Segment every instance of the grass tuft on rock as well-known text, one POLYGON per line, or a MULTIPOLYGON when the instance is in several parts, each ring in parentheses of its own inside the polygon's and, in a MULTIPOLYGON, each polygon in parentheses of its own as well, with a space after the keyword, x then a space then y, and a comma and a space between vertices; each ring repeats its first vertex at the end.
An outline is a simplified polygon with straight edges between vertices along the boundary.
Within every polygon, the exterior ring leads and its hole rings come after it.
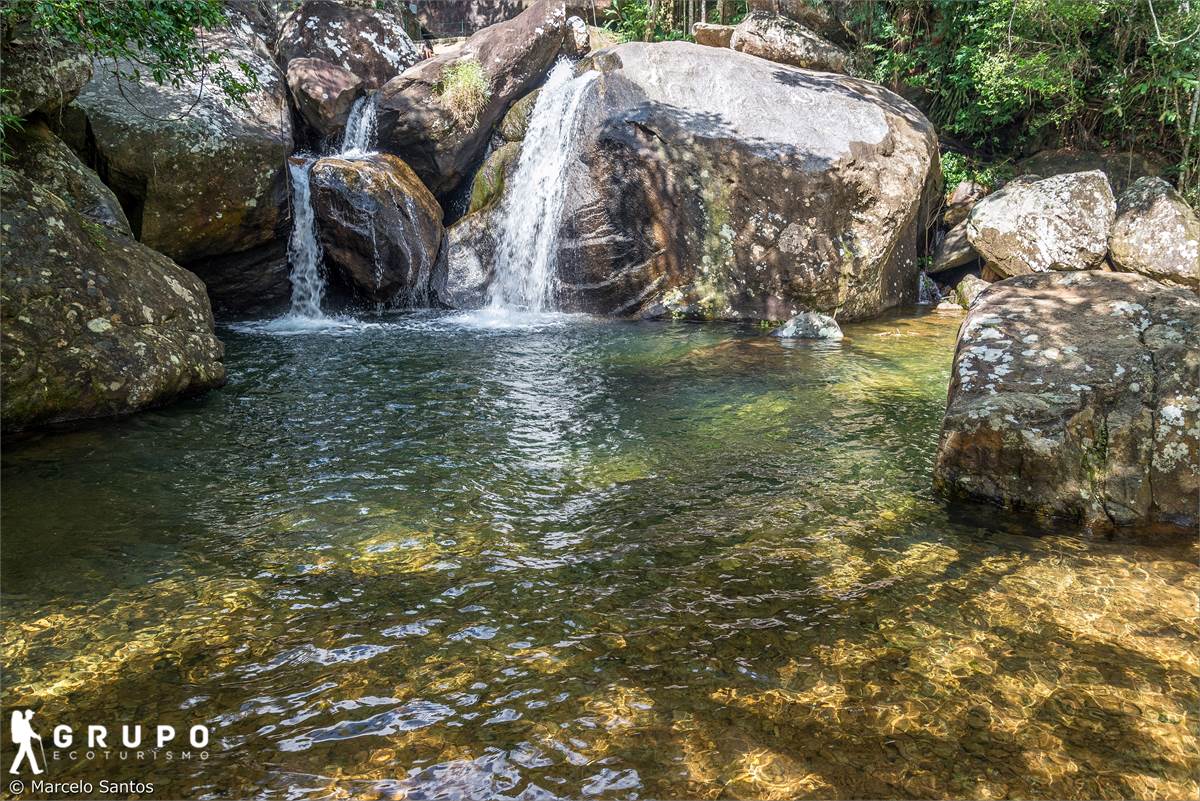
POLYGON ((485 107, 491 96, 490 80, 481 63, 472 57, 446 66, 443 70, 439 81, 435 87, 435 92, 443 105, 451 114, 459 125, 469 128, 473 126, 485 107))

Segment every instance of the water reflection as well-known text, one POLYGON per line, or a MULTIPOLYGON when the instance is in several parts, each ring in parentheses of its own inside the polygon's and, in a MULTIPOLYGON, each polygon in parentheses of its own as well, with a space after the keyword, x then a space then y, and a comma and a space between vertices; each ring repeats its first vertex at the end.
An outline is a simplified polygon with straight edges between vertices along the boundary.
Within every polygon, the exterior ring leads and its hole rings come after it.
MULTIPOLYGON (((1179 797, 1196 795, 1197 581, 1195 544, 1087 541, 1064 529, 1037 537, 997 530, 990 518, 950 517, 926 492, 956 321, 925 317, 849 327, 837 348, 788 346, 738 327, 574 321, 568 326, 491 332, 434 316, 382 318, 351 334, 228 332, 231 386, 201 400, 117 423, 10 446, 4 454, 3 707, 31 705, 46 721, 210 723, 222 746, 207 764, 105 766, 106 777, 153 780, 164 797, 626 798, 973 797, 1179 797)), ((60 764, 55 777, 98 778, 86 764, 60 764)))

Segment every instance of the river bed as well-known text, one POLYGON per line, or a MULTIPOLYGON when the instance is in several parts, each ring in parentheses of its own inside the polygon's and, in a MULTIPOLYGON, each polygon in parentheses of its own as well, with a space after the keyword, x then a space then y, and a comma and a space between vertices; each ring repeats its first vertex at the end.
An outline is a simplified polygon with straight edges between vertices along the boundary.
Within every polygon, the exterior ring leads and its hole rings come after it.
POLYGON ((256 324, 221 328, 230 380, 224 390, 132 418, 8 444, 3 455, 3 708, 33 707, 38 723, 210 725, 214 736, 207 760, 50 759, 51 778, 152 780, 156 797, 399 798, 1194 797, 1197 793, 1197 551, 1194 543, 1094 539, 1066 525, 1030 531, 988 509, 948 509, 931 495, 929 481, 959 316, 910 312, 847 328, 841 343, 783 342, 752 326, 617 322, 552 314, 517 327, 482 315, 401 314, 306 330, 256 324))

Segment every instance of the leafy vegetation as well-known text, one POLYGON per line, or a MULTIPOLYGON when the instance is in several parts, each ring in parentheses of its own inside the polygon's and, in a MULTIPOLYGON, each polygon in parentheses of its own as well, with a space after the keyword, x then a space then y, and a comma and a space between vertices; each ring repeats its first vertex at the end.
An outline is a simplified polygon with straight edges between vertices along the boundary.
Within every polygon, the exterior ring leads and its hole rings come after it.
POLYGON ((970 181, 992 189, 1007 181, 1012 175, 1012 165, 1009 161, 993 162, 986 162, 955 152, 946 152, 941 155, 941 167, 946 188, 951 189, 964 181, 970 181))
POLYGON ((443 70, 434 91, 444 106, 449 111, 459 125, 469 127, 473 125, 491 97, 491 87, 489 78, 481 63, 472 57, 446 66, 443 70))
POLYGON ((615 0, 607 12, 606 25, 620 36, 623 41, 666 41, 683 40, 692 41, 691 27, 695 22, 704 21, 722 24, 732 24, 741 20, 747 12, 746 0, 653 0, 615 0))
POLYGON ((1200 3, 1181 0, 959 0, 874 0, 850 5, 849 25, 873 63, 873 78, 914 95, 943 133, 985 159, 1012 158, 1041 147, 1072 146, 1145 152, 1170 163, 1178 185, 1196 199, 1200 173, 1197 162, 1200 151, 1200 3))
POLYGON ((120 72, 121 76, 136 81, 146 75, 157 83, 178 88, 186 82, 202 80, 215 86, 234 102, 244 102, 245 95, 257 87, 257 78, 247 64, 239 63, 237 73, 221 63, 222 51, 206 46, 203 29, 213 29, 227 23, 226 12, 220 0, 20 0, 5 0, 0 5, 0 19, 6 41, 13 31, 26 24, 48 35, 79 47, 92 57, 133 66, 120 72))

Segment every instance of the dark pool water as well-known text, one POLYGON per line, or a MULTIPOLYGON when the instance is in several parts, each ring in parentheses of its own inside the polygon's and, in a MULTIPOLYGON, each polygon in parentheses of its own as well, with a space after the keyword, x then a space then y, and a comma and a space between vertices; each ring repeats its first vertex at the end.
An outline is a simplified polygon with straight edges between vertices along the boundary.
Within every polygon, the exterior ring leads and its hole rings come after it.
POLYGON ((914 314, 848 327, 843 343, 784 343, 753 327, 554 319, 533 328, 493 329, 435 316, 381 318, 370 325, 286 335, 247 328, 224 329, 230 384, 218 393, 125 420, 7 445, 3 458, 3 709, 34 707, 35 725, 208 724, 214 737, 208 760, 52 759, 51 778, 152 780, 156 797, 395 798, 1195 797, 1197 790, 1197 552, 1194 544, 1094 540, 1063 527, 1031 536, 980 510, 945 510, 928 488, 958 318, 914 314))

